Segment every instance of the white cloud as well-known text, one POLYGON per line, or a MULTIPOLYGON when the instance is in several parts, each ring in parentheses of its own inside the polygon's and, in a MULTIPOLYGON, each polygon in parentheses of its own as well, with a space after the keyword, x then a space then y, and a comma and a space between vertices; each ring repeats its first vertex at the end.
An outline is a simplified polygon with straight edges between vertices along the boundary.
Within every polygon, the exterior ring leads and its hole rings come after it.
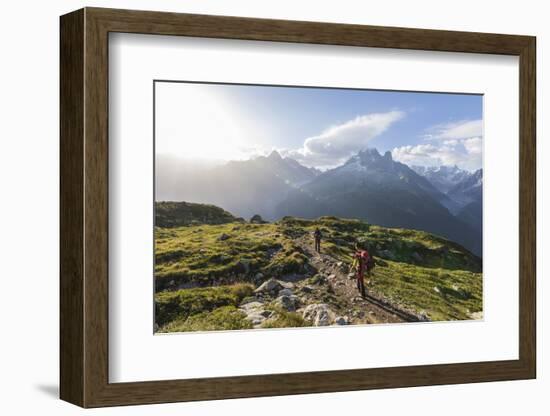
POLYGON ((392 150, 392 155, 394 159, 402 162, 408 165, 433 166, 448 165, 456 165, 463 169, 474 170, 481 168, 482 162, 482 139, 480 136, 461 140, 452 140, 448 141, 415 145, 411 145, 399 147, 392 150))
POLYGON ((307 166, 326 167, 332 167, 341 164, 356 152, 365 148, 370 140, 378 136, 388 129, 392 124, 404 117, 404 113, 400 111, 391 111, 391 112, 362 115, 341 124, 329 127, 318 135, 305 139, 302 149, 290 150, 283 151, 284 154, 294 158, 307 166))
POLYGON ((465 120, 457 122, 441 124, 434 126, 427 131, 431 132, 425 136, 428 139, 464 139, 483 136, 483 123, 481 119, 477 120, 465 120))
POLYGON ((465 139, 463 142, 464 147, 465 147, 469 154, 476 155, 481 155, 482 151, 482 138, 480 137, 473 137, 471 138, 465 139))
POLYGON ((441 124, 431 127, 428 131, 433 132, 425 137, 429 142, 416 145, 411 145, 399 147, 392 150, 392 154, 393 158, 409 165, 431 166, 450 165, 456 165, 464 169, 473 170, 481 168, 482 164, 482 135, 483 125, 482 120, 467 120, 453 123, 441 124))

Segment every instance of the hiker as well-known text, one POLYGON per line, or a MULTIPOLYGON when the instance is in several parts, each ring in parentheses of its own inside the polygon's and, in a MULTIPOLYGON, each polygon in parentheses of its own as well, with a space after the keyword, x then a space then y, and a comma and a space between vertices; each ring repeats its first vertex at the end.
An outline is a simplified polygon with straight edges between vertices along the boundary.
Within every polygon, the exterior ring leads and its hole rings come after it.
POLYGON ((322 234, 319 228, 317 227, 314 232, 315 250, 318 253, 320 253, 320 244, 322 236, 322 234))
POLYGON ((365 292, 364 277, 365 271, 370 279, 370 277, 372 268, 374 267, 374 260, 364 246, 356 242, 355 249, 354 260, 352 266, 353 271, 355 268, 357 279, 357 287, 362 297, 366 296, 365 292))

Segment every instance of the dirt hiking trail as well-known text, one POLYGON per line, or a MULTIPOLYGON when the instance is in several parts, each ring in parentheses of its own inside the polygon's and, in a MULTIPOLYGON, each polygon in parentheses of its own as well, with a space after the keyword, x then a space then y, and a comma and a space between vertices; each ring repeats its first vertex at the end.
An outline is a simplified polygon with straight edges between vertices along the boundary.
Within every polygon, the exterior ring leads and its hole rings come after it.
POLYGON ((309 263, 325 278, 328 285, 328 291, 334 293, 336 299, 338 299, 337 312, 348 317, 350 324, 366 324, 408 322, 417 322, 421 319, 412 313, 399 309, 369 293, 369 283, 368 276, 365 276, 366 297, 362 298, 357 288, 355 275, 351 276, 347 271, 348 265, 323 252, 323 246, 321 242, 321 253, 317 253, 314 248, 314 241, 312 235, 304 235, 295 240, 309 259, 309 263))

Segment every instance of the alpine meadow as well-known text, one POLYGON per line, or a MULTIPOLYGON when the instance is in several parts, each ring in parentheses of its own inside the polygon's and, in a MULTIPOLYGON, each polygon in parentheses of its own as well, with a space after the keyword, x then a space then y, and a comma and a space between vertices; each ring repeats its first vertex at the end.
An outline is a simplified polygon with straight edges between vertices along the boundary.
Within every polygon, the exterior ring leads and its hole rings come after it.
POLYGON ((483 319, 482 231, 483 227, 483 99, 481 95, 307 87, 155 81, 155 172, 154 287, 155 333, 362 325, 483 319))

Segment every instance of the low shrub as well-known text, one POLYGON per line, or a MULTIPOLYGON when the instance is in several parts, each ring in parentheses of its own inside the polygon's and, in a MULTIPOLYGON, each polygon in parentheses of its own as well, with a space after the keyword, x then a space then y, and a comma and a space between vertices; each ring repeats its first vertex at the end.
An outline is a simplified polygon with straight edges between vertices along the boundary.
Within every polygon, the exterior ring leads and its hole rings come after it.
POLYGON ((253 294, 254 286, 247 284, 235 284, 237 285, 199 288, 183 289, 176 291, 169 291, 157 293, 155 297, 155 318, 156 322, 159 326, 163 326, 169 322, 177 320, 184 320, 193 315, 210 311, 223 306, 238 306, 242 299, 253 294))
POLYGON ((208 312, 204 312, 190 316, 186 319, 179 319, 161 327, 159 332, 180 332, 199 331, 228 330, 251 329, 252 325, 250 321, 246 319, 246 315, 234 306, 224 306, 208 312))

